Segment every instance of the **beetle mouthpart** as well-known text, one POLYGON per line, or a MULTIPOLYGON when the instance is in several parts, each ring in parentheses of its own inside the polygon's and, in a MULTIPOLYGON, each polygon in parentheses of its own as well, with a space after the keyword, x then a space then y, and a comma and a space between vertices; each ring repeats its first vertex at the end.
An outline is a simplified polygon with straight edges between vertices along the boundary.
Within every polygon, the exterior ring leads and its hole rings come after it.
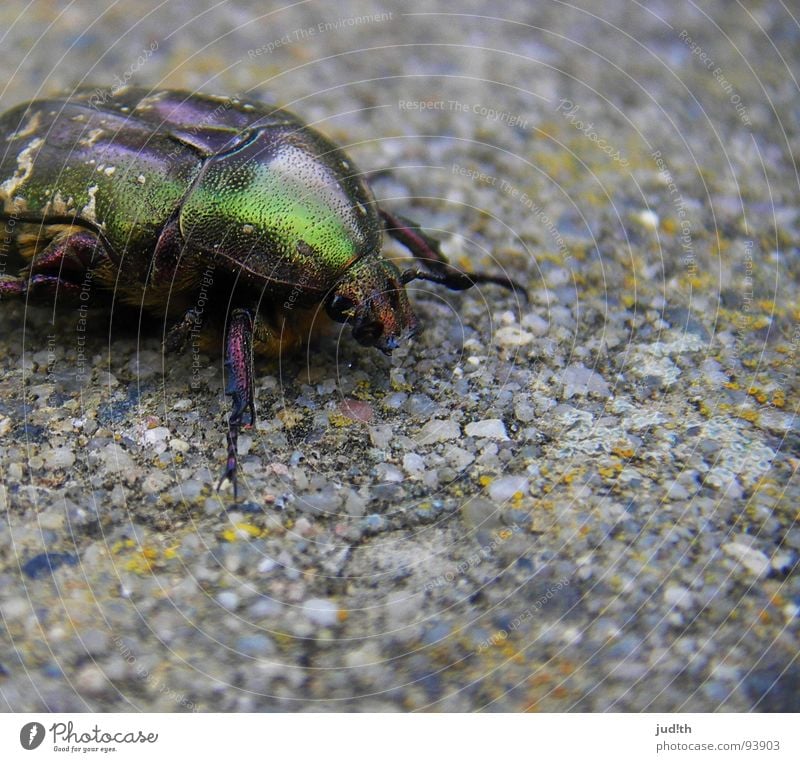
MULTIPOLYGON (((354 327, 352 333, 357 342, 365 346, 379 346, 383 351, 387 350, 380 346, 379 342, 383 334, 383 324, 378 321, 372 321, 370 322, 358 322, 354 327)), ((386 343, 387 347, 391 341, 395 341, 392 336, 386 343)), ((397 347, 393 346, 390 350, 397 347)))
POLYGON ((380 347, 381 351, 388 356, 392 353, 393 350, 399 348, 399 342, 396 337, 392 336, 385 341, 384 346, 380 347))

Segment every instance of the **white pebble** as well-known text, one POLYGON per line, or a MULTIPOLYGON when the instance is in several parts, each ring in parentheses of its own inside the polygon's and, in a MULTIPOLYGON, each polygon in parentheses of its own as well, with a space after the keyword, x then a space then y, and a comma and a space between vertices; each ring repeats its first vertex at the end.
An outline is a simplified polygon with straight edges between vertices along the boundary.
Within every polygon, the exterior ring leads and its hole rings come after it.
POLYGON ((567 367, 563 375, 564 391, 563 395, 564 399, 569 399, 577 394, 580 395, 595 394, 602 397, 610 397, 611 393, 607 384, 600 374, 580 363, 576 363, 567 367))
POLYGON ((766 575, 770 567, 770 560, 764 553, 742 542, 735 541, 722 545, 722 550, 731 557, 737 561, 757 577, 762 577, 766 575))
POLYGON ((418 474, 425 470, 425 461, 419 454, 413 453, 409 453, 403 456, 403 469, 410 474, 418 474))
POLYGON ((339 608, 334 602, 326 599, 308 599, 302 606, 303 612, 310 621, 320 626, 325 627, 332 626, 337 624, 339 608))
POLYGON ((533 341, 534 335, 515 325, 509 325, 501 328, 495 332, 494 341, 500 346, 513 348, 525 346, 533 341))
POLYGON ((378 425, 370 426, 368 430, 371 443, 374 447, 380 450, 387 450, 393 437, 393 427, 389 424, 378 425))
POLYGON ((639 224, 646 229, 652 231, 656 231, 658 228, 660 220, 658 215, 650 209, 640 210, 634 217, 639 224))
POLYGON ((505 502, 511 499, 518 493, 527 494, 529 483, 525 477, 519 476, 505 476, 494 481, 489 485, 488 492, 491 499, 496 502, 505 502))
POLYGON ((543 336, 547 334, 549 327, 549 322, 537 314, 531 313, 523 317, 522 321, 522 325, 529 330, 536 336, 543 336))
POLYGON ((257 569, 259 573, 266 574, 270 572, 277 566, 277 562, 273 559, 269 557, 265 557, 258 563, 257 569))
POLYGON ((217 602, 226 609, 231 611, 236 609, 239 603, 239 597, 235 592, 229 591, 222 591, 217 596, 217 602))
POLYGON ((669 584, 664 591, 664 600, 665 604, 671 607, 679 608, 683 609, 691 607, 693 600, 693 596, 690 590, 680 585, 674 584, 669 584))
POLYGON ((158 452, 163 452, 166 448, 166 441, 171 434, 168 428, 162 426, 144 430, 141 438, 144 445, 151 447, 158 452))
POLYGON ((109 684, 104 672, 97 665, 91 664, 86 666, 78 672, 75 679, 75 683, 79 693, 83 693, 89 695, 98 695, 103 693, 109 684))
POLYGON ((469 423, 465 428, 466 435, 475 437, 502 440, 507 440, 508 438, 504 423, 499 419, 483 419, 485 420, 476 421, 469 423))
POLYGON ((43 453, 45 465, 51 470, 62 469, 66 470, 72 467, 75 461, 75 456, 73 451, 67 447, 55 447, 43 453))
POLYGON ((460 470, 465 468, 471 464, 475 458, 474 454, 463 448, 457 447, 452 447, 445 452, 445 456, 450 464, 455 468, 460 470))
POLYGON ((430 420, 420 430, 416 438, 417 442, 422 445, 434 444, 438 442, 456 439, 460 437, 461 431, 457 421, 449 420, 430 420))
POLYGON ((117 443, 111 443, 103 450, 102 455, 106 471, 111 474, 116 473, 131 472, 135 467, 135 463, 129 454, 117 443))

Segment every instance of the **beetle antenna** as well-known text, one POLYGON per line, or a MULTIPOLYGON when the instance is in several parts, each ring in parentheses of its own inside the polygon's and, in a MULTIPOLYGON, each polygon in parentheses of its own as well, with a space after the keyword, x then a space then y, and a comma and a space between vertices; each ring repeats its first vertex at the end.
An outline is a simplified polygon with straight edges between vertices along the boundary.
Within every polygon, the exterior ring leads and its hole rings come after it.
POLYGON ((401 283, 405 285, 415 280, 423 280, 436 283, 457 291, 469 289, 474 285, 481 283, 491 283, 509 289, 517 295, 522 297, 524 301, 528 302, 528 294, 523 286, 510 278, 500 275, 494 275, 483 273, 468 273, 458 272, 458 277, 454 277, 449 273, 435 273, 414 268, 406 270, 401 274, 401 283))

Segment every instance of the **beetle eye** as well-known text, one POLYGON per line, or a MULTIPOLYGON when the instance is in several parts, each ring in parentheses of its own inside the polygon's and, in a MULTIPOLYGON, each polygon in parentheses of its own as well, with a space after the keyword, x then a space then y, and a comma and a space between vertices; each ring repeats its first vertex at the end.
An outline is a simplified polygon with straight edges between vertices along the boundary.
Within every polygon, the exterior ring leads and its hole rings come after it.
POLYGON ((350 299, 344 296, 336 294, 329 301, 327 305, 327 312, 330 318, 337 322, 343 323, 348 321, 353 316, 355 308, 354 302, 350 299))

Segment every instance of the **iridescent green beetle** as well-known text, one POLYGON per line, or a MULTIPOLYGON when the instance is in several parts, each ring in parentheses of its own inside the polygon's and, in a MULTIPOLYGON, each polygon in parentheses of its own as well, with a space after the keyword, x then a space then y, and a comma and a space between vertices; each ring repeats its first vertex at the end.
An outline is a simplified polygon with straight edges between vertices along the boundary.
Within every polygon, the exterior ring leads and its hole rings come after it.
POLYGON ((12 232, 10 245, 27 263, 18 278, 0 273, 0 296, 83 298, 87 276, 95 289, 168 321, 165 348, 180 349, 198 328, 217 329, 225 344, 226 392, 233 398, 227 433, 228 459, 221 481, 230 479, 236 491, 237 439, 246 417, 254 424, 252 352, 275 354, 305 341, 321 305, 334 321, 351 324, 355 340, 389 353, 420 328, 403 286, 418 278, 459 290, 487 281, 524 293, 520 286, 505 276, 461 272, 448 263, 436 242, 408 220, 378 207, 364 177, 341 150, 289 112, 259 103, 179 91, 126 88, 113 92, 79 91, 67 99, 40 100, 18 106, 0 116, 0 135, 5 136, 0 163, 0 216, 12 232), (384 228, 428 268, 400 271, 380 253, 384 228))

